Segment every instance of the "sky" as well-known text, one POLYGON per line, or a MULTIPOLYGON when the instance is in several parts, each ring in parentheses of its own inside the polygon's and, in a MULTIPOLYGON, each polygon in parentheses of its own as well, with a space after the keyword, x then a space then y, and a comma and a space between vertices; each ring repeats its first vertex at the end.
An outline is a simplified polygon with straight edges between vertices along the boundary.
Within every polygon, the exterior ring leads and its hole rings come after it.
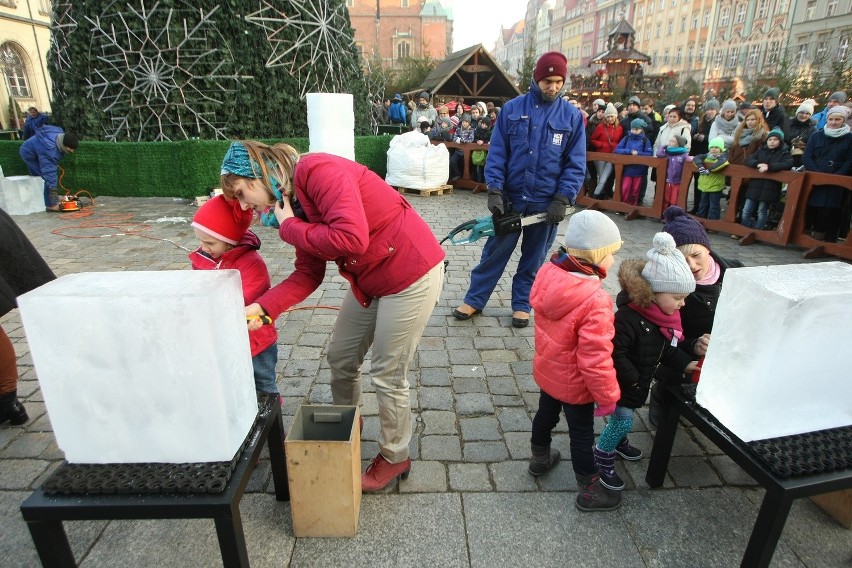
POLYGON ((453 51, 457 51, 481 42, 487 50, 493 49, 501 27, 508 28, 524 17, 528 0, 444 0, 444 4, 452 8, 454 21, 453 26, 453 51))

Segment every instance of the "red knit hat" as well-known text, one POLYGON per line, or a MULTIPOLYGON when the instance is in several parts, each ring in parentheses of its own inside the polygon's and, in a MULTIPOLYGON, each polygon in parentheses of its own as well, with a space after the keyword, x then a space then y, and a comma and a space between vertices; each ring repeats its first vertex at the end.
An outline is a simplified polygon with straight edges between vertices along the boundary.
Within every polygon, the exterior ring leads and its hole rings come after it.
POLYGON ((535 67, 533 75, 534 80, 538 82, 549 76, 559 76, 565 79, 567 75, 567 58, 560 52, 552 51, 543 54, 538 60, 535 67))
POLYGON ((196 213, 193 219, 192 226, 215 238, 232 245, 236 245, 242 238, 248 229, 252 221, 253 215, 250 210, 242 210, 238 200, 229 201, 222 195, 217 195, 202 205, 196 213))

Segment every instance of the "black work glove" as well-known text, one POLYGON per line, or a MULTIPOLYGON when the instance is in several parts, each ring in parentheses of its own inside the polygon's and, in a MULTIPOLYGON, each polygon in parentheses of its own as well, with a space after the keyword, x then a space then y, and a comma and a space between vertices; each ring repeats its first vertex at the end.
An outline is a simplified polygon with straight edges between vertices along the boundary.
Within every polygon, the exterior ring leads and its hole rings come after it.
POLYGON ((492 215, 501 216, 505 213, 505 207, 503 202, 502 193, 496 190, 488 190, 488 201, 487 206, 492 215))
POLYGON ((570 204, 569 200, 565 197, 561 195, 557 195, 548 207, 546 215, 545 223, 550 224, 557 225, 565 218, 567 206, 570 204))

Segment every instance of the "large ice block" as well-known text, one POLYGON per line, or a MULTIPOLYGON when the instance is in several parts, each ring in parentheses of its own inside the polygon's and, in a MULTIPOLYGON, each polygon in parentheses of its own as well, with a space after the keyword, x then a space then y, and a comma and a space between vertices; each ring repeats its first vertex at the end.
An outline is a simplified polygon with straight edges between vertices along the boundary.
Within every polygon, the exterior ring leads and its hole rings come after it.
POLYGON ((35 176, 12 176, 8 177, 0 177, 0 207, 11 215, 24 215, 45 211, 44 194, 44 183, 41 177, 35 176))
POLYGON ((21 315, 37 374, 58 445, 71 463, 203 462, 232 460, 256 418, 257 404, 239 272, 232 270, 210 271, 174 271, 81 273, 62 277, 18 298, 21 315))
POLYGON ((309 152, 323 152, 340 156, 355 161, 353 96, 349 94, 327 93, 308 93, 306 97, 309 134, 309 152))
POLYGON ((730 269, 726 272, 723 289, 717 307, 710 346, 704 362, 697 391, 697 401, 738 437, 745 441, 772 438, 842 426, 852 425, 852 382, 849 370, 849 339, 852 335, 852 266, 839 262, 730 269))

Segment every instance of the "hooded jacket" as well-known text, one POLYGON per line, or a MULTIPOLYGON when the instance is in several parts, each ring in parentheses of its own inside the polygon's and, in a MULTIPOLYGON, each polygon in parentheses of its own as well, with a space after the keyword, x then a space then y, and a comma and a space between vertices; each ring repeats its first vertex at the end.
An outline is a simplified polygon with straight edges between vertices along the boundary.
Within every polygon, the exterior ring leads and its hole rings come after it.
MULTIPOLYGON (((201 247, 188 255, 193 270, 220 270, 231 269, 238 270, 240 274, 245 305, 247 306, 253 303, 265 292, 270 289, 270 276, 264 260, 258 252, 261 244, 260 239, 251 231, 247 231, 236 246, 217 259, 213 259, 203 253, 201 247)), ((262 326, 259 330, 249 332, 249 337, 252 357, 259 354, 277 341, 277 331, 274 324, 262 326)))
POLYGON ((558 194, 573 203, 584 180, 586 159, 586 142, 583 118, 579 110, 559 97, 553 102, 544 101, 538 84, 531 80, 530 91, 507 102, 502 108, 493 127, 485 173, 487 188, 502 191, 505 200, 513 203, 516 210, 523 211, 528 204, 543 212, 558 194))
POLYGON ((350 283, 353 294, 362 306, 368 307, 374 299, 401 292, 422 277, 444 259, 445 254, 430 228, 405 199, 377 175, 362 165, 339 157, 323 153, 313 153, 302 156, 296 165, 293 180, 293 187, 308 221, 295 217, 284 220, 279 229, 280 238, 296 248, 295 270, 283 281, 256 300, 274 320, 286 309, 302 301, 320 286, 325 276, 327 262, 335 261, 341 275, 350 283))
POLYGON ((613 315, 613 303, 598 277, 569 272, 551 262, 546 262, 539 270, 531 290, 530 303, 535 311, 535 353, 533 361, 533 374, 536 382, 543 391, 560 401, 572 404, 586 404, 594 402, 600 405, 614 404, 621 396, 612 361, 613 315))
POLYGON ((621 398, 617 405, 629 408, 640 408, 646 400, 655 371, 660 366, 667 366, 675 373, 682 375, 686 367, 692 360, 691 356, 665 338, 657 325, 652 323, 627 304, 633 303, 643 308, 649 307, 653 302, 655 297, 650 285, 640 273, 648 261, 641 259, 629 259, 622 262, 618 275, 619 282, 622 288, 616 299, 618 310, 615 315, 615 335, 613 341, 613 360, 621 392, 621 398))

